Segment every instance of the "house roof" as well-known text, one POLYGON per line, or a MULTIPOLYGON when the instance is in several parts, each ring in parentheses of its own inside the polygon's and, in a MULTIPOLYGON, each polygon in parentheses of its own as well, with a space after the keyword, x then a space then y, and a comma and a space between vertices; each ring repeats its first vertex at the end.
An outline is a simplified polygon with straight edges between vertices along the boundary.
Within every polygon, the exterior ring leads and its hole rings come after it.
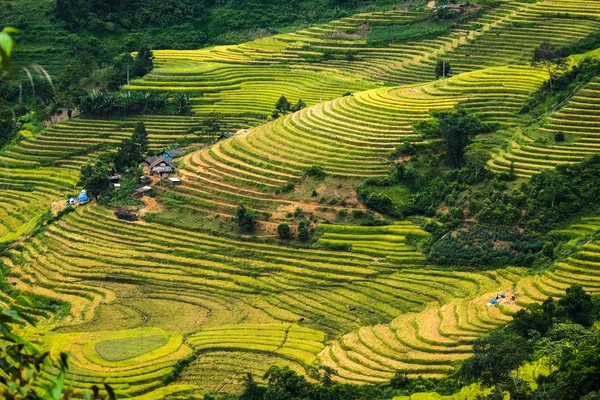
POLYGON ((219 139, 225 139, 235 136, 235 133, 229 132, 225 133, 224 133, 219 136, 219 139))
POLYGON ((149 191, 152 190, 152 187, 148 186, 144 186, 142 187, 141 187, 137 189, 136 188, 136 192, 140 193, 144 193, 149 191))
POLYGON ((122 179, 122 175, 118 174, 110 176, 108 176, 108 179, 111 180, 118 180, 122 179))
POLYGON ((171 182, 180 182, 180 179, 176 177, 170 177, 167 179, 171 182))
POLYGON ((140 162, 141 163, 146 162, 144 163, 151 164, 157 160, 161 156, 151 156, 147 157, 140 162))
POLYGON ((154 172, 169 172, 173 171, 173 167, 169 166, 155 166, 157 167, 153 167, 152 170, 154 172))
POLYGON ((167 159, 165 157, 159 156, 153 162, 149 164, 149 167, 152 169, 157 166, 163 162, 167 163, 165 164, 167 165, 174 169, 176 166, 176 164, 174 162, 167 159))
POLYGON ((173 157, 172 158, 180 155, 184 153, 180 148, 173 148, 175 149, 170 149, 163 152, 164 153, 165 153, 171 157, 173 157))

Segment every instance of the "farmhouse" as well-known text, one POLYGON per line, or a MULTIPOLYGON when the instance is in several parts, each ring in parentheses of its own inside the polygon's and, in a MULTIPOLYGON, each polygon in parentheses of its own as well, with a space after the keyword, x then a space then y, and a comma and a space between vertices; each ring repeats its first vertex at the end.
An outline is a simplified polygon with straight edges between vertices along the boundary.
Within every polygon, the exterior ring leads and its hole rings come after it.
POLYGON ((162 155, 158 156, 154 156, 148 157, 138 164, 143 168, 146 174, 154 176, 165 177, 175 172, 176 164, 170 159, 164 157, 162 155))

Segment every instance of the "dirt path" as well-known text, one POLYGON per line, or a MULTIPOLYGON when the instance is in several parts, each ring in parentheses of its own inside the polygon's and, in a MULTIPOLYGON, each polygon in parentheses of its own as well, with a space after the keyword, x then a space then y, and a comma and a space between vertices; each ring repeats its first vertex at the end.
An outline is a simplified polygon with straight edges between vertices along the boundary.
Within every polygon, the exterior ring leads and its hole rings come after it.
POLYGON ((150 213, 157 213, 162 211, 162 206, 157 202, 155 198, 149 197, 145 197, 141 200, 146 203, 146 206, 139 211, 140 215, 144 215, 150 213))

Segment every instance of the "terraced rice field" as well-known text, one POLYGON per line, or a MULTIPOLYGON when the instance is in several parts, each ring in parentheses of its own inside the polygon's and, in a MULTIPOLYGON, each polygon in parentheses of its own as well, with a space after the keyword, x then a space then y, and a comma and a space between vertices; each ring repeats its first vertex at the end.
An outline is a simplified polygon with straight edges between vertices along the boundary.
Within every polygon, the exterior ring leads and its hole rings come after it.
POLYGON ((561 132, 574 142, 568 143, 556 143, 549 145, 537 143, 523 134, 521 142, 513 141, 510 150, 498 153, 489 163, 493 171, 505 171, 509 169, 512 162, 518 176, 528 177, 543 170, 554 168, 558 165, 579 162, 588 155, 598 152, 600 148, 600 78, 595 78, 583 87, 557 112, 549 116, 541 127, 541 131, 547 135, 549 141, 554 142, 554 138, 557 133, 561 132))
MULTIPOLYGON (((139 395, 161 389, 199 394, 201 389, 236 392, 246 371, 261 374, 271 365, 287 365, 300 372, 315 362, 336 368, 339 381, 361 384, 387 381, 398 369, 407 369, 412 376, 441 376, 470 355, 473 340, 506 323, 521 306, 561 295, 571 283, 582 283, 590 293, 600 293, 596 270, 600 264, 600 243, 592 242, 548 272, 529 277, 524 269, 510 268, 482 274, 444 271, 416 265, 422 258, 384 261, 372 246, 351 253, 309 249, 296 249, 212 236, 154 224, 133 224, 112 219, 109 212, 95 206, 83 207, 8 253, 2 261, 12 268, 8 280, 21 289, 71 303, 70 315, 62 321, 50 315, 47 321, 62 327, 46 337, 54 351, 69 350, 78 357, 71 375, 77 389, 104 376, 123 394, 139 395), (176 362, 189 359, 173 386, 159 389, 158 378, 169 376, 176 362), (487 306, 487 302, 499 292, 509 296, 500 306, 487 306), (115 350, 137 337, 126 353, 115 350), (224 360, 217 369, 212 368, 215 359, 224 360), (516 301, 508 300, 514 293, 516 301)), ((367 236, 390 238, 401 231, 419 235, 419 229, 407 223, 375 228, 372 235, 357 235, 353 244, 367 236)), ((327 232, 337 241, 350 227, 332 225, 327 232)))
POLYGON ((362 327, 331 342, 320 355, 322 362, 336 369, 342 381, 350 383, 381 382, 388 381, 398 369, 406 370, 411 376, 442 376, 453 369, 456 363, 467 358, 471 355, 473 341, 510 321, 512 314, 519 308, 516 303, 509 301, 498 307, 487 306, 487 302, 497 294, 511 291, 514 284, 526 275, 526 271, 513 268, 477 277, 481 293, 473 298, 457 298, 446 303, 431 303, 421 312, 404 314, 389 323, 362 327))
POLYGON ((429 118, 429 111, 452 108, 459 103, 488 120, 511 124, 528 95, 544 80, 539 71, 526 67, 498 67, 461 75, 445 80, 422 85, 376 89, 320 104, 278 119, 185 157, 182 162, 184 166, 181 176, 185 184, 174 191, 187 202, 182 207, 210 214, 232 215, 238 204, 242 203, 260 212, 271 213, 292 203, 274 194, 289 182, 300 179, 312 165, 319 165, 330 175, 343 177, 362 178, 387 175, 391 164, 385 154, 406 141, 421 141, 420 137, 411 130, 415 122, 429 118))
MULTIPOLYGON (((349 253, 310 249, 297 249, 217 237, 153 224, 133 224, 114 220, 109 212, 93 205, 80 208, 22 245, 9 251, 2 261, 11 268, 9 282, 24 290, 71 303, 70 314, 64 319, 49 315, 46 322, 62 326, 48 338, 55 350, 68 349, 79 356, 72 376, 78 387, 111 371, 123 371, 114 384, 125 393, 136 395, 155 389, 156 377, 168 375, 175 361, 197 354, 181 374, 180 384, 236 390, 245 371, 264 371, 274 360, 301 370, 319 358, 325 364, 344 359, 344 348, 334 343, 325 347, 325 340, 348 332, 363 331, 365 326, 401 327, 405 318, 420 320, 441 307, 468 307, 468 299, 510 284, 522 273, 518 270, 486 275, 443 271, 412 266, 423 262, 419 255, 392 263, 358 252, 349 253), (202 372, 211 359, 230 352, 241 355, 228 357, 221 370, 205 376, 202 372), (136 336, 149 337, 125 355, 112 349, 136 336), (265 364, 246 361, 253 353, 265 364)), ((452 366, 442 355, 436 362, 417 357, 407 361, 400 351, 383 369, 396 365, 412 365, 414 371, 429 376, 436 376, 452 366)), ((338 365, 341 379, 360 381, 354 375, 338 365)), ((489 319, 507 317, 503 313, 489 310, 489 319)), ((369 381, 387 377, 387 371, 378 371, 369 381)), ((419 231, 406 224, 397 228, 407 231, 419 231)), ((453 323, 449 323, 449 333, 457 336, 453 323)), ((339 343, 355 343, 343 336, 339 343)), ((463 346, 461 356, 469 354, 467 347, 463 346)))
POLYGON ((283 94, 294 99, 301 97, 310 105, 340 96, 345 91, 353 92, 384 84, 410 84, 434 80, 434 63, 441 57, 449 60, 456 74, 494 66, 527 64, 533 49, 549 36, 557 46, 575 42, 600 28, 600 22, 593 18, 600 13, 600 7, 592 1, 577 3, 565 0, 543 1, 534 5, 516 1, 506 0, 498 7, 486 12, 474 21, 453 27, 435 39, 419 40, 378 47, 368 46, 366 38, 371 29, 394 25, 400 30, 427 18, 427 12, 401 11, 361 14, 291 33, 278 35, 235 46, 219 46, 205 50, 185 51, 173 50, 155 51, 156 60, 160 67, 144 78, 133 82, 126 88, 142 90, 183 90, 204 93, 194 98, 195 112, 202 113, 216 109, 228 115, 238 115, 244 112, 268 115, 279 96, 283 94), (264 82, 269 82, 268 88, 264 88, 264 82), (547 12, 556 9, 558 14, 547 12))
POLYGON ((78 178, 59 168, 42 167, 34 169, 10 168, 5 166, 0 173, 0 244, 16 240, 22 235, 30 233, 36 226, 42 216, 49 208, 50 203, 57 198, 63 198, 63 193, 75 190, 78 178))
MULTIPOLYGON (((591 293, 600 293, 600 242, 593 241, 551 269, 533 277, 516 267, 484 273, 455 272, 426 265, 422 254, 409 245, 411 237, 427 234, 411 221, 376 227, 320 224, 320 248, 293 248, 256 240, 222 237, 145 221, 138 223, 116 221, 109 210, 88 204, 7 250, 0 261, 11 270, 7 282, 22 290, 69 304, 68 314, 36 313, 50 330, 44 336, 53 352, 69 351, 76 356, 69 378, 77 390, 105 379, 121 394, 140 399, 197 396, 209 390, 225 393, 238 392, 245 372, 262 375, 270 365, 286 365, 303 374, 315 362, 335 368, 341 382, 361 384, 387 381, 400 368, 413 376, 440 377, 470 355, 472 341, 505 324, 520 307, 562 294, 571 283, 583 283, 591 293), (517 297, 490 308, 486 302, 502 291, 517 297), (345 246, 353 251, 326 250, 345 246)), ((186 156, 180 160, 182 186, 162 188, 163 204, 203 215, 231 217, 240 203, 259 212, 262 223, 277 224, 268 215, 301 208, 307 212, 323 207, 314 200, 295 200, 281 191, 287 184, 302 182, 309 167, 320 165, 332 179, 362 180, 389 173, 388 152, 406 141, 423 141, 411 128, 414 123, 428 118, 431 111, 449 109, 459 104, 491 121, 513 126, 526 99, 546 78, 543 72, 525 66, 533 48, 550 35, 557 46, 572 43, 600 28, 600 5, 595 1, 544 0, 534 4, 506 0, 474 21, 454 26, 436 38, 374 48, 354 32, 422 21, 427 13, 405 11, 364 14, 250 43, 192 51, 156 51, 157 69, 126 88, 134 90, 188 91, 193 97, 194 117, 144 116, 153 150, 178 142, 212 140, 195 133, 203 117, 214 109, 222 113, 225 130, 251 129, 186 156), (312 106, 260 126, 282 93, 293 102, 300 98, 312 106), (433 82, 433 65, 440 56, 451 62, 456 76, 433 82)), ((32 232, 50 203, 76 190, 78 167, 97 152, 112 148, 130 134, 137 119, 93 120, 78 118, 55 126, 0 152, 0 161, 5 167, 0 182, 0 244, 32 232)), ((594 79, 541 127, 550 135, 562 131, 578 141, 560 146, 540 146, 525 139, 491 161, 490 168, 503 172, 514 161, 518 175, 526 177, 543 168, 577 160, 596 149, 595 102, 600 81, 594 79)), ((600 229, 600 219, 589 217, 556 234, 584 237, 600 229)), ((478 388, 469 387, 449 399, 473 399, 478 388)), ((355 206, 327 206, 333 212, 355 206)), ((0 294, 0 305, 10 302, 6 294, 0 294)))
POLYGON ((54 125, 40 133, 0 152, 0 161, 9 167, 14 166, 20 166, 28 168, 51 165, 77 170, 88 159, 91 154, 116 148, 123 139, 130 138, 137 121, 143 121, 148 132, 150 149, 155 150, 166 148, 179 140, 202 141, 213 139, 203 136, 200 131, 201 120, 196 117, 156 116, 140 116, 128 118, 104 120, 96 120, 81 118, 74 118, 63 123, 54 125))
POLYGON ((424 258, 421 253, 406 243, 407 236, 411 235, 422 236, 429 234, 413 224, 409 222, 397 222, 391 225, 375 227, 369 226, 351 226, 327 224, 319 225, 324 234, 319 238, 319 244, 327 246, 349 246, 353 252, 384 258, 388 261, 393 262, 397 262, 406 265, 406 263, 415 263, 419 264, 424 263, 424 258))
POLYGON ((155 116, 109 120, 95 120, 75 118, 64 123, 55 125, 34 136, 4 149, 0 153, 0 164, 2 168, 0 177, 0 243, 10 242, 29 232, 36 226, 43 214, 49 211, 52 202, 63 200, 76 193, 80 167, 95 154, 116 148, 122 139, 130 137, 138 120, 144 120, 149 134, 150 148, 155 150, 165 148, 182 140, 188 142, 214 140, 189 129, 200 124, 200 119, 191 117, 155 116))
POLYGON ((600 294, 600 242, 592 241, 563 262, 557 262, 551 270, 532 276, 526 276, 526 271, 513 268, 501 270, 488 274, 488 287, 484 278, 479 277, 480 283, 489 292, 481 296, 454 300, 442 305, 434 304, 419 313, 407 313, 395 319, 390 323, 364 327, 347 334, 329 344, 320 355, 321 362, 336 369, 341 380, 350 383, 388 381, 398 369, 406 370, 414 376, 424 375, 440 376, 453 368, 455 363, 470 357, 472 341, 509 322, 511 315, 521 307, 529 304, 542 302, 549 297, 560 298, 571 284, 581 284, 588 293, 600 294), (486 305, 498 293, 507 293, 507 299, 498 306, 486 305), (513 295, 517 298, 513 301, 507 300, 513 295))

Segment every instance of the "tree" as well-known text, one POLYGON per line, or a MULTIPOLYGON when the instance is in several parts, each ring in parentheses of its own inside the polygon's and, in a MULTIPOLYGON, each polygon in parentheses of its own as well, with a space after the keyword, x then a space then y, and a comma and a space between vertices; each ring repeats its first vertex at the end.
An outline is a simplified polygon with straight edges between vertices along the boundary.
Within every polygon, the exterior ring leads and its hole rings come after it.
POLYGON ((466 160, 466 166, 468 170, 474 172, 474 181, 478 183, 480 174, 485 170, 487 163, 490 158, 490 155, 488 151, 480 147, 471 147, 475 145, 473 144, 467 149, 465 154, 466 160))
POLYGON ((190 95, 186 93, 177 93, 175 96, 176 114, 185 116, 187 115, 191 115, 192 113, 190 105, 190 95))
POLYGON ((470 378, 480 379, 485 386, 502 386, 512 380, 512 371, 518 368, 522 363, 528 359, 532 350, 529 342, 520 336, 504 331, 494 331, 489 336, 476 340, 473 346, 473 356, 465 361, 462 368, 462 373, 470 378))
POLYGON ((451 66, 449 62, 441 59, 437 61, 435 68, 435 73, 436 79, 445 78, 449 76, 451 72, 451 66))
POLYGON ((302 99, 299 99, 297 103, 291 107, 291 111, 294 112, 300 111, 301 110, 307 106, 306 103, 303 102, 302 99))
POLYGON ((203 121, 204 129, 206 134, 214 135, 219 132, 221 128, 221 124, 222 116, 219 112, 213 111, 206 116, 203 121))
POLYGON ((333 385, 333 381, 332 377, 337 375, 337 371, 329 366, 319 365, 314 366, 316 367, 311 367, 308 371, 310 377, 318 382, 325 388, 329 388, 333 385))
POLYGON ((553 87, 553 81, 558 72, 567 68, 567 58, 560 53, 554 45, 547 41, 543 41, 534 51, 533 57, 531 63, 532 66, 539 69, 543 69, 548 73, 550 90, 552 93, 553 87))
POLYGON ((292 232, 290 226, 286 223, 282 223, 277 226, 277 232, 279 236, 280 239, 284 240, 288 240, 293 238, 292 232))
POLYGON ((247 373, 243 378, 243 386, 244 390, 240 396, 240 400, 263 400, 265 389, 259 386, 254 379, 253 374, 247 373))
POLYGON ((263 378, 267 381, 267 387, 264 396, 264 400, 281 400, 304 399, 308 397, 311 386, 303 376, 297 374, 287 366, 285 367, 273 366, 268 369, 263 378))
POLYGON ((290 111, 291 107, 291 105, 287 99, 284 95, 282 95, 277 102, 274 108, 283 114, 287 114, 290 111))
POLYGON ((568 182, 565 179, 562 174, 555 170, 546 171, 546 173, 542 176, 537 178, 538 180, 543 179, 544 181, 543 189, 539 193, 541 200, 547 205, 551 208, 553 208, 561 197, 561 194, 567 190, 566 187, 568 182))
POLYGON ((122 85, 127 84, 128 73, 129 71, 129 77, 130 79, 135 77, 133 70, 135 67, 135 62, 133 58, 130 53, 124 53, 114 58, 112 65, 108 71, 107 89, 115 91, 119 89, 122 85))
POLYGON ((309 222, 305 220, 301 220, 298 226, 298 240, 302 241, 304 242, 309 240, 310 236, 310 229, 309 231, 310 226, 309 222))
POLYGON ((566 295, 558 301, 558 305, 563 309, 568 317, 575 323, 588 327, 592 325, 593 321, 592 316, 594 308, 591 296, 585 292, 582 286, 578 285, 573 285, 566 289, 566 295))
POLYGON ((117 171, 122 172, 128 168, 135 166, 140 159, 141 155, 139 151, 139 147, 130 139, 124 139, 121 144, 114 156, 114 166, 117 171))
POLYGON ((154 57, 153 53, 148 46, 142 46, 136 55, 134 64, 133 73, 134 77, 141 77, 149 73, 153 68, 153 63, 154 57))
POLYGON ((391 377, 390 383, 391 387, 395 389, 401 389, 405 387, 409 382, 408 373, 404 370, 398 370, 392 378, 391 377))
POLYGON ((148 135, 143 121, 139 121, 136 126, 132 135, 131 139, 133 143, 137 148, 137 152, 140 156, 135 160, 136 162, 147 153, 149 147, 148 140, 148 135))
POLYGON ((106 165, 100 162, 96 162, 95 164, 86 164, 81 167, 80 176, 80 182, 90 196, 97 198, 109 188, 109 184, 108 177, 110 172, 106 166, 106 165))
POLYGON ((251 210, 247 209, 244 205, 240 204, 236 211, 236 220, 238 225, 243 232, 250 233, 255 231, 257 225, 257 221, 256 214, 251 210))
POLYGON ((445 142, 446 148, 447 160, 450 167, 455 168, 459 168, 463 164, 466 146, 470 143, 472 136, 479 133, 486 133, 495 128, 491 125, 482 123, 478 117, 469 113, 464 108, 457 108, 455 110, 438 114, 438 121, 439 131, 445 142))

